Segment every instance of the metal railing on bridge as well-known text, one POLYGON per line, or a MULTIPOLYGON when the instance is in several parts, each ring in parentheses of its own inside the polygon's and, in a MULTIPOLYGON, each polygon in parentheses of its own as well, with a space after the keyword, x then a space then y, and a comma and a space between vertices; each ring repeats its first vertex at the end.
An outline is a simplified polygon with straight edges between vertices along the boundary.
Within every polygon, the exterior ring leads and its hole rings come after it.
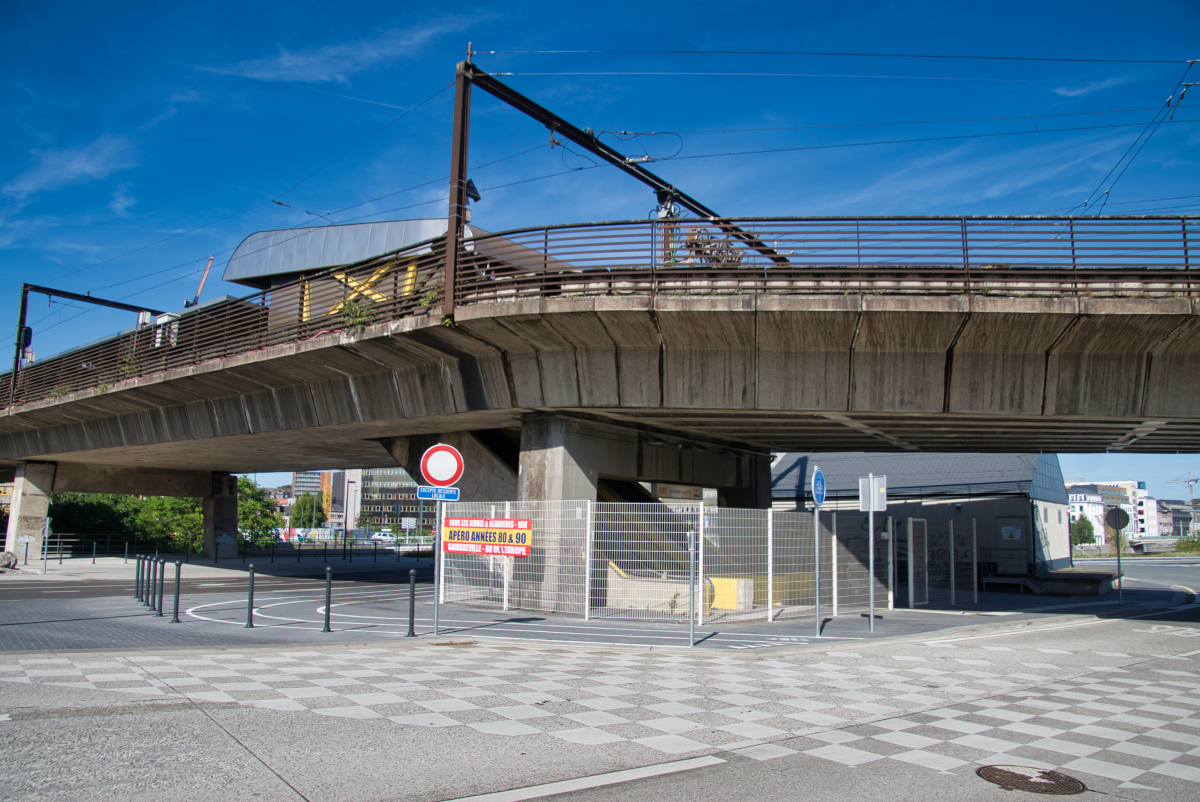
MULTIPOLYGON (((452 292, 455 305, 585 296, 854 295, 976 295, 1038 297, 1193 297, 1197 290, 1193 266, 1200 241, 1197 218, 1148 216, 1087 218, 1023 217, 680 219, 556 226, 524 229, 465 238, 452 292), (734 224, 769 246, 770 258, 731 234, 734 224)), ((10 407, 92 390, 104 391, 148 375, 188 373, 225 358, 303 342, 325 335, 352 335, 376 324, 440 312, 445 298, 445 240, 438 239, 351 265, 331 268, 264 292, 157 317, 152 323, 21 368, 14 384, 10 373, 0 376, 0 387, 10 387, 10 407)))

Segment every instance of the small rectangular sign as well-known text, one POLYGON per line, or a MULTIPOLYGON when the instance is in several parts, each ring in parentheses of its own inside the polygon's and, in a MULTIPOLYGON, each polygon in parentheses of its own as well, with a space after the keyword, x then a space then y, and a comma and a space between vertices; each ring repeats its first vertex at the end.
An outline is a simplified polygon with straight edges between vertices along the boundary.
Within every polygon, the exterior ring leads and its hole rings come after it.
POLYGON ((428 486, 418 486, 417 498, 423 500, 451 501, 455 501, 459 500, 459 489, 452 487, 443 488, 428 486))
POLYGON ((859 477, 859 490, 860 494, 859 505, 859 511, 886 511, 887 505, 886 476, 859 477))
POLYGON ((403 517, 400 522, 402 530, 412 530, 417 528, 417 520, 413 517, 403 517))
POLYGON ((687 500, 703 500, 703 488, 690 486, 656 483, 652 485, 652 492, 658 499, 687 500))
POLYGON ((532 520, 521 519, 444 518, 442 531, 443 551, 449 553, 520 557, 529 557, 531 553, 532 529, 532 520))

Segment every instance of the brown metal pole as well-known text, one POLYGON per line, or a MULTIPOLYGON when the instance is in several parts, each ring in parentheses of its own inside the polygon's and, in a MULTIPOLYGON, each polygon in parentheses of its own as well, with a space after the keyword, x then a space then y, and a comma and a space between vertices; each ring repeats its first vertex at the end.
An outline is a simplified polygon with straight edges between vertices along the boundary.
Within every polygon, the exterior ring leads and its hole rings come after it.
POLYGON ((467 72, 468 62, 458 64, 455 82, 455 97, 448 223, 444 285, 443 315, 452 317, 454 312, 456 280, 462 230, 466 215, 466 191, 470 114, 471 82, 467 72))
POLYGON ((22 286, 16 337, 13 369, 10 378, 10 396, 8 404, 10 415, 15 402, 15 393, 21 355, 24 348, 23 340, 26 319, 29 284, 23 284, 22 286))

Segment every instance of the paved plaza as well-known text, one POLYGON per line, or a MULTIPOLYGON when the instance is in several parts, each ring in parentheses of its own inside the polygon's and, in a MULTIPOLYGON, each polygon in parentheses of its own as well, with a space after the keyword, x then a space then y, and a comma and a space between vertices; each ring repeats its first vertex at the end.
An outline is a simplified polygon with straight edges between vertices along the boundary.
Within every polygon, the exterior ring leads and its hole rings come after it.
POLYGON ((725 652, 566 644, 515 643, 472 637, 384 641, 350 646, 119 650, 76 654, 11 654, 0 663, 5 762, 10 768, 6 799, 78 799, 86 783, 93 798, 207 798, 196 789, 207 788, 214 797, 290 799, 445 799, 705 756, 736 762, 803 764, 814 778, 869 772, 935 784, 950 776, 981 785, 971 772, 981 764, 1058 768, 1123 798, 1195 799, 1200 787, 1200 629, 1159 620, 1076 619, 1018 627, 997 623, 990 632, 951 630, 934 639, 896 639, 725 652), (159 729, 177 716, 204 730, 208 739, 231 739, 256 758, 243 768, 255 782, 235 783, 205 741, 159 729), (156 753, 147 771, 105 757, 130 749, 156 753), (389 755, 361 775, 350 769, 375 753, 389 755), (331 786, 308 776, 315 764, 341 781, 331 786), (500 773, 472 769, 498 760, 507 767, 500 773), (407 792, 393 786, 402 776, 407 792))

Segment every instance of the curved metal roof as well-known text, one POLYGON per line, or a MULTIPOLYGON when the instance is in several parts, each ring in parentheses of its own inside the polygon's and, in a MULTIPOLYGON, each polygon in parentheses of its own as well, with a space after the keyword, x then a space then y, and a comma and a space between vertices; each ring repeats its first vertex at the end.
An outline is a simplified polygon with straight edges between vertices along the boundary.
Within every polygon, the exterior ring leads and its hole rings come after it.
POLYGON ((223 275, 223 280, 264 288, 270 276, 291 274, 351 263, 443 236, 447 230, 447 218, 378 222, 256 232, 250 235, 239 245, 230 258, 223 275))

